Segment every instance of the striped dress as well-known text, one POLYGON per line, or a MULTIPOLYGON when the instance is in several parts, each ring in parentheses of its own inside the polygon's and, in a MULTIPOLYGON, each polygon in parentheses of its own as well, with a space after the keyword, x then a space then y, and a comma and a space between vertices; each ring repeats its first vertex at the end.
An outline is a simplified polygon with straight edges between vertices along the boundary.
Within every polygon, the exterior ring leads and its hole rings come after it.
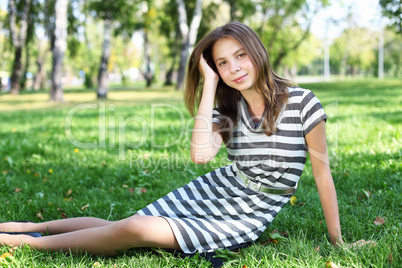
MULTIPOLYGON (((307 149, 305 137, 319 122, 327 118, 320 102, 311 91, 300 88, 289 88, 289 100, 282 110, 276 122, 278 131, 269 137, 262 132, 262 123, 255 124, 249 114, 245 100, 241 98, 239 102, 239 121, 232 133, 227 145, 228 157, 233 163, 201 176, 180 188, 155 201, 138 212, 141 215, 151 215, 164 217, 169 223, 180 246, 184 253, 209 252, 219 248, 225 248, 256 240, 283 207, 290 200, 290 195, 278 195, 262 193, 247 188, 244 183, 236 174, 240 171, 265 185, 276 187, 295 187, 300 178, 306 161, 307 149)), ((219 109, 214 109, 213 118, 213 123, 219 123, 219 109)))

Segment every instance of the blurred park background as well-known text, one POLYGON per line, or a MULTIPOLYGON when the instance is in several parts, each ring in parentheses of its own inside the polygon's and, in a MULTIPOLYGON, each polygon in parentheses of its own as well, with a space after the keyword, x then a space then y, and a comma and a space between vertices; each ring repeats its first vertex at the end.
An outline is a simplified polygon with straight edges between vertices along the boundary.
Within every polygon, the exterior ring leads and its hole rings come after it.
POLYGON ((187 59, 193 45, 210 30, 231 21, 242 21, 254 29, 261 37, 268 50, 274 70, 281 75, 293 79, 296 83, 371 78, 402 77, 402 53, 401 0, 270 0, 109 0, 102 1, 64 0, 2 0, 0 6, 0 69, 1 91, 13 94, 28 91, 44 90, 50 92, 49 100, 64 101, 63 88, 80 88, 93 89, 98 98, 106 98, 109 88, 132 88, 169 85, 181 90, 187 59))
MULTIPOLYGON (((327 132, 331 169, 337 191, 344 240, 350 243, 361 239, 377 241, 377 246, 354 251, 344 248, 335 249, 330 244, 310 165, 308 160, 296 194, 298 203, 285 206, 283 211, 253 245, 239 254, 226 254, 226 267, 398 267, 402 262, 401 250, 402 216, 402 142, 402 53, 401 0, 112 0, 0 0, 0 217, 0 221, 25 220, 36 222, 81 216, 118 220, 131 216, 146 205, 202 174, 229 163, 224 149, 207 165, 191 164, 189 148, 192 121, 183 104, 182 87, 186 64, 193 45, 210 30, 233 20, 244 22, 258 33, 267 48, 274 69, 278 74, 292 79, 302 87, 311 89, 321 101, 328 115, 327 132), (274 243, 279 233, 284 236, 274 243)), ((0 246, 0 266, 5 251, 13 255, 11 267, 198 267, 211 267, 203 258, 179 259, 158 250, 159 256, 144 250, 130 251, 113 258, 55 253, 47 254, 29 249, 0 246)))

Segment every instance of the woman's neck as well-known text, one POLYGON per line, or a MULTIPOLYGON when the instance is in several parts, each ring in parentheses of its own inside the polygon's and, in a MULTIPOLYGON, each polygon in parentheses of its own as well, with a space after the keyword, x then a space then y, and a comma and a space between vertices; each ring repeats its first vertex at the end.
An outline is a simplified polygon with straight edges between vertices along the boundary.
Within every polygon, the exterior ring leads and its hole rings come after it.
POLYGON ((248 92, 241 92, 241 93, 243 97, 246 101, 248 109, 250 115, 256 123, 258 123, 265 110, 265 106, 263 96, 259 94, 255 91, 252 91, 248 92))

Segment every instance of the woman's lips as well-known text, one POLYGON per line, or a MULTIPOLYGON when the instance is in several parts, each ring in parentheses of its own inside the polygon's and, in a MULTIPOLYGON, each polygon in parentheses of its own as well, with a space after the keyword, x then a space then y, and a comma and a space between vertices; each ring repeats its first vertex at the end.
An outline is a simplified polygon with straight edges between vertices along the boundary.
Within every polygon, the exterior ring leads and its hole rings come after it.
POLYGON ((246 74, 242 76, 233 80, 233 82, 238 83, 242 82, 245 78, 247 75, 248 74, 246 74))

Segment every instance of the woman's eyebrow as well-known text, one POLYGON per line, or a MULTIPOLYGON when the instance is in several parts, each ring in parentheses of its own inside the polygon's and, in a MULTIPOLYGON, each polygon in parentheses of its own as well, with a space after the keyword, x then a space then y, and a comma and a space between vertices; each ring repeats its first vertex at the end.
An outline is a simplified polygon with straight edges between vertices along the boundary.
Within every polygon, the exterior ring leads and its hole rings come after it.
MULTIPOLYGON (((238 53, 243 50, 246 50, 243 48, 244 47, 240 48, 233 53, 232 55, 234 55, 238 53)), ((216 62, 220 60, 223 60, 224 58, 225 57, 222 57, 218 58, 214 61, 216 62)))

